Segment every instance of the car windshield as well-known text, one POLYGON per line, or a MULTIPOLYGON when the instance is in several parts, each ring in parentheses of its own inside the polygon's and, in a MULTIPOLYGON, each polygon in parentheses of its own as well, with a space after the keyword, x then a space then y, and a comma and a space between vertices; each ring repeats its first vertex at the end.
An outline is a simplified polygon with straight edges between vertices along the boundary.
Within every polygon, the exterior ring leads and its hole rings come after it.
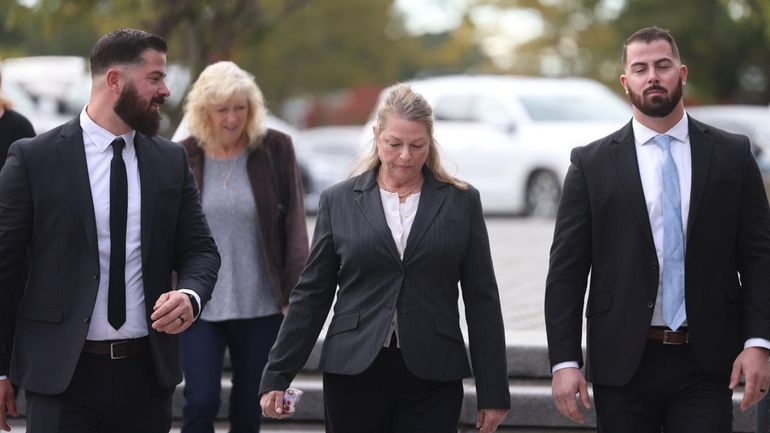
POLYGON ((630 106, 612 93, 603 93, 592 92, 584 94, 524 95, 520 98, 525 108, 534 122, 573 121, 579 122, 596 121, 623 122, 629 120, 631 115, 630 106))

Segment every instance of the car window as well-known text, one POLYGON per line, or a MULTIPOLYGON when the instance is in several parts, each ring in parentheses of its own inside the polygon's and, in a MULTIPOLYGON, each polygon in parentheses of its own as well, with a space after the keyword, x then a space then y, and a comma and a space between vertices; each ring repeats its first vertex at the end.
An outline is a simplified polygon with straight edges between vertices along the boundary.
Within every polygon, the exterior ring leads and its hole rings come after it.
POLYGON ((491 97, 483 96, 475 98, 473 106, 473 117, 477 120, 484 123, 498 125, 506 125, 513 122, 507 109, 497 100, 491 97))
POLYGON ((12 82, 5 82, 0 90, 1 93, 5 94, 12 102, 14 110, 26 116, 31 116, 36 110, 34 100, 19 86, 12 82))
POLYGON ((434 116, 436 120, 445 121, 476 121, 477 119, 472 115, 471 108, 472 97, 468 95, 448 95, 438 99, 434 108, 434 116))
POLYGON ((583 94, 559 94, 549 95, 545 94, 520 96, 520 100, 533 121, 538 122, 561 121, 616 121, 621 122, 630 119, 630 109, 621 99, 610 93, 603 93, 592 92, 583 94))

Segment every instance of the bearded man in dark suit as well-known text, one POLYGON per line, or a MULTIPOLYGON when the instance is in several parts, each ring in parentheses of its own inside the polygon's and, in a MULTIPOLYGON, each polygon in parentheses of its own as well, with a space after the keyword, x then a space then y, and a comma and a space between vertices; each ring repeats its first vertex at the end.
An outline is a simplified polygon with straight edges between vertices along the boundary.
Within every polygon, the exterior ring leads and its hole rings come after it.
POLYGON ((582 373, 581 330, 586 280, 590 274, 590 290, 587 302, 587 371, 593 385, 598 431, 627 433, 732 432, 732 393, 742 376, 746 380, 741 406, 744 411, 768 392, 768 350, 770 346, 770 214, 761 177, 748 140, 699 122, 686 114, 681 94, 688 75, 673 37, 666 30, 650 26, 629 36, 623 50, 624 73, 619 78, 633 106, 633 119, 625 127, 607 137, 573 151, 557 218, 546 286, 545 313, 555 403, 560 412, 577 422, 585 421, 575 396, 588 408, 587 382, 582 373))
POLYGON ((77 118, 33 139, 19 140, 11 146, 5 167, 0 174, 0 299, 13 299, 26 250, 30 258, 29 278, 17 311, 11 311, 11 303, 0 303, 0 416, 0 428, 8 430, 5 414, 17 415, 11 380, 25 390, 27 401, 27 429, 28 433, 101 432, 169 432, 171 421, 171 398, 175 385, 182 380, 177 335, 187 329, 210 297, 221 261, 200 206, 198 192, 183 147, 157 136, 161 106, 170 93, 165 83, 167 46, 162 38, 139 30, 121 29, 101 37, 91 53, 92 90, 88 104, 77 118), (176 272, 176 287, 172 287, 172 271, 176 272), (11 318, 17 316, 14 332, 11 318))

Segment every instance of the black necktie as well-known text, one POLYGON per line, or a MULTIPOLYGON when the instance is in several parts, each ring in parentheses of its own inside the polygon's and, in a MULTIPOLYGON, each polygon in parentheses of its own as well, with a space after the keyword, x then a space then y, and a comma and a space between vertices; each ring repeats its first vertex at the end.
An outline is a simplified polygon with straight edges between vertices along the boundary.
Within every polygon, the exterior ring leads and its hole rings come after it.
POLYGON ((126 238, 127 202, 127 180, 126 169, 122 154, 125 143, 123 139, 119 137, 112 142, 113 152, 113 157, 111 161, 110 182, 110 239, 111 243, 109 275, 108 310, 108 323, 117 331, 125 322, 126 318, 125 265, 126 238))

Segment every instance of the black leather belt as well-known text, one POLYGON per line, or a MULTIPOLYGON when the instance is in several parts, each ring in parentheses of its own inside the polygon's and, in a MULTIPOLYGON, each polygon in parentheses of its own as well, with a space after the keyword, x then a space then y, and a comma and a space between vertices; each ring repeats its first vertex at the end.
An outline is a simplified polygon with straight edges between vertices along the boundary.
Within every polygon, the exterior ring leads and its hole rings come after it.
POLYGON ((107 341, 100 341, 86 340, 83 347, 83 352, 110 357, 110 359, 122 359, 137 356, 149 352, 149 337, 142 337, 135 339, 107 341))
POLYGON ((679 328, 682 330, 674 331, 667 328, 657 327, 651 327, 648 333, 648 339, 662 342, 663 344, 676 345, 683 345, 689 343, 689 336, 686 328, 679 328))

